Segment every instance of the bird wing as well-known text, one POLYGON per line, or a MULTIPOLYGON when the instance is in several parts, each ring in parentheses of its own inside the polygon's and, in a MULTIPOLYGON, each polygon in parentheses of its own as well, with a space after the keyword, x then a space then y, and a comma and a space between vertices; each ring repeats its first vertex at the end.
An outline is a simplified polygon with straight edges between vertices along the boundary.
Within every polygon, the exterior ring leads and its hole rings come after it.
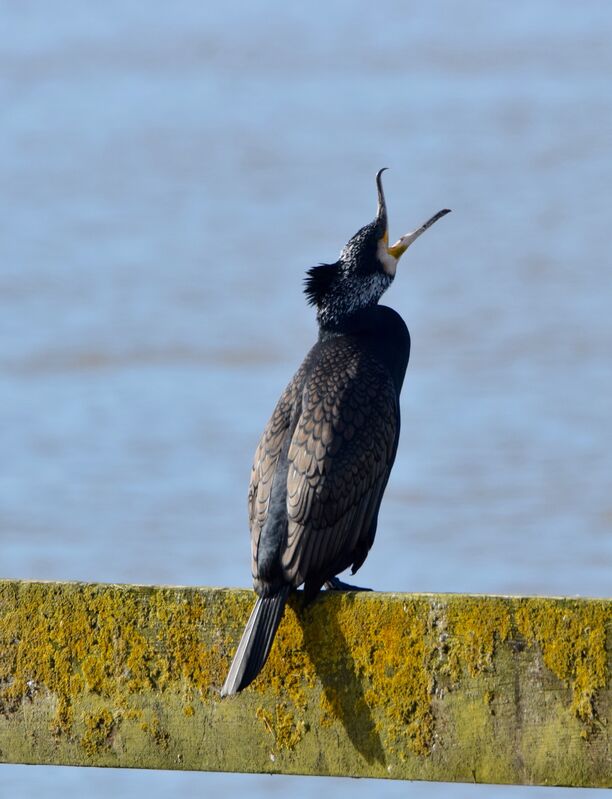
POLYGON ((295 412, 295 407, 301 391, 306 365, 306 360, 290 382, 281 396, 262 435, 254 456, 248 495, 248 503, 249 523, 251 534, 252 560, 255 569, 261 532, 267 518, 274 476, 291 424, 292 416, 295 412))
POLYGON ((357 560, 359 566, 372 543, 369 537, 395 455, 399 430, 399 407, 397 391, 388 372, 378 361, 354 346, 341 343, 324 352, 304 384, 301 413, 296 425, 288 451, 287 496, 288 533, 282 559, 285 578, 298 586, 307 579, 325 581, 357 560))

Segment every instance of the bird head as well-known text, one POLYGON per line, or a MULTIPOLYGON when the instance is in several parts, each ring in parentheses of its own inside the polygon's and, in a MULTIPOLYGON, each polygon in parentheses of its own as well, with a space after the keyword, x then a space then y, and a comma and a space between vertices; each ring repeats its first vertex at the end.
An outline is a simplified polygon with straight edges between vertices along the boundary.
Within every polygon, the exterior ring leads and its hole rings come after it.
POLYGON ((393 280, 400 257, 417 238, 440 218, 450 212, 448 208, 440 211, 417 229, 404 235, 394 244, 389 246, 387 209, 382 184, 382 174, 386 169, 380 169, 376 176, 378 199, 377 213, 374 220, 360 229, 347 243, 342 250, 338 261, 332 264, 321 264, 310 269, 305 280, 305 293, 309 303, 316 306, 319 323, 324 326, 334 326, 360 309, 375 305, 393 280))

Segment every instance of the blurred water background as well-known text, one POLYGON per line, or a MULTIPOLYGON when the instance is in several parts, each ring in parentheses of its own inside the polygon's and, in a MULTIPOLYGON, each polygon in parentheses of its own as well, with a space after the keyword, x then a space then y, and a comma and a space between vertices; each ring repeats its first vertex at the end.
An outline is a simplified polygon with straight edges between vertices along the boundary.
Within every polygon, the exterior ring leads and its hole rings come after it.
MULTIPOLYGON (((254 446, 277 397, 315 337, 315 321, 300 292, 304 271, 316 262, 334 260, 345 241, 375 214, 374 173, 384 165, 392 238, 412 229, 443 206, 455 210, 410 249, 385 300, 402 313, 412 331, 413 351, 402 399, 403 427, 398 458, 383 505, 377 541, 358 579, 381 590, 611 595, 612 535, 610 187, 612 183, 612 6, 607 2, 325 3, 162 3, 0 0, 0 383, 0 573, 6 577, 242 586, 250 585, 245 496, 254 446)), ((227 775, 7 767, 0 768, 0 795, 62 797, 240 795, 309 797, 327 789, 338 797, 550 797, 547 790, 227 775)))

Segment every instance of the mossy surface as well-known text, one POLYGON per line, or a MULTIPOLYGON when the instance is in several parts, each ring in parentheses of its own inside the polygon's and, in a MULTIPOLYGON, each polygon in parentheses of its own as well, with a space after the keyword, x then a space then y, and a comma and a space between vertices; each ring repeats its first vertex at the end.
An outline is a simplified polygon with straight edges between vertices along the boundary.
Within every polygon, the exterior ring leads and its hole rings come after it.
POLYGON ((612 785, 612 752, 609 729, 611 706, 610 675, 611 601, 445 595, 339 594, 324 596, 305 609, 298 593, 290 601, 266 666, 252 686, 237 697, 221 700, 219 690, 254 600, 251 591, 0 581, 0 759, 9 761, 326 774, 581 785, 612 785), (567 757, 554 741, 563 739, 567 757))
POLYGON ((596 728, 597 716, 596 698, 598 690, 605 687, 609 679, 608 668, 609 652, 606 648, 606 636, 610 635, 611 613, 609 605, 594 602, 586 606, 583 602, 569 599, 553 607, 542 600, 533 599, 520 602, 516 612, 516 624, 519 632, 531 646, 539 646, 545 665, 565 684, 571 687, 572 695, 571 709, 577 718, 586 724, 583 732, 596 728))
POLYGON ((49 691, 57 700, 52 733, 70 733, 74 720, 75 701, 85 693, 111 699, 118 713, 130 709, 130 697, 136 694, 158 693, 179 684, 186 698, 196 695, 203 697, 214 690, 229 661, 221 654, 223 633, 219 631, 219 640, 205 641, 202 632, 204 619, 209 610, 211 595, 193 590, 156 589, 70 584, 0 582, 0 707, 6 711, 14 710, 42 689, 49 691))
POLYGON ((84 718, 84 722, 86 731, 81 740, 81 744, 85 752, 90 755, 98 754, 103 749, 110 749, 112 741, 112 735, 116 722, 112 715, 108 709, 104 709, 98 712, 86 714, 84 718))
POLYGON ((492 597, 485 603, 478 597, 457 598, 450 604, 446 615, 449 638, 447 668, 454 683, 460 679, 462 669, 466 669, 469 675, 474 677, 482 672, 494 670, 493 658, 497 644, 508 639, 512 622, 511 607, 507 601, 498 597, 492 597))

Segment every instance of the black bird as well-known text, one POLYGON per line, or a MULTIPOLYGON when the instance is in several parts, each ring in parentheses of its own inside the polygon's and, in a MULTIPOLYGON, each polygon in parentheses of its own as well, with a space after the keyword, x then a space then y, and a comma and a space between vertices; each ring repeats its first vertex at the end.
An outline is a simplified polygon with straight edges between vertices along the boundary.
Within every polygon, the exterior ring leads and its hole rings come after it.
POLYGON ((254 587, 258 596, 221 692, 222 696, 235 694, 250 684, 265 664, 290 591, 304 585, 305 600, 310 602, 324 585, 331 589, 351 589, 335 577, 351 565, 353 575, 362 565, 375 538, 379 508, 397 450, 400 427, 399 397, 410 353, 410 335, 399 313, 377 302, 394 279, 398 260, 411 243, 449 210, 441 210, 418 229, 389 246, 387 214, 380 169, 377 175, 378 207, 376 219, 358 231, 344 247, 337 262, 310 268, 304 283, 308 302, 317 307, 318 340, 281 396, 255 452, 248 497, 254 587))

